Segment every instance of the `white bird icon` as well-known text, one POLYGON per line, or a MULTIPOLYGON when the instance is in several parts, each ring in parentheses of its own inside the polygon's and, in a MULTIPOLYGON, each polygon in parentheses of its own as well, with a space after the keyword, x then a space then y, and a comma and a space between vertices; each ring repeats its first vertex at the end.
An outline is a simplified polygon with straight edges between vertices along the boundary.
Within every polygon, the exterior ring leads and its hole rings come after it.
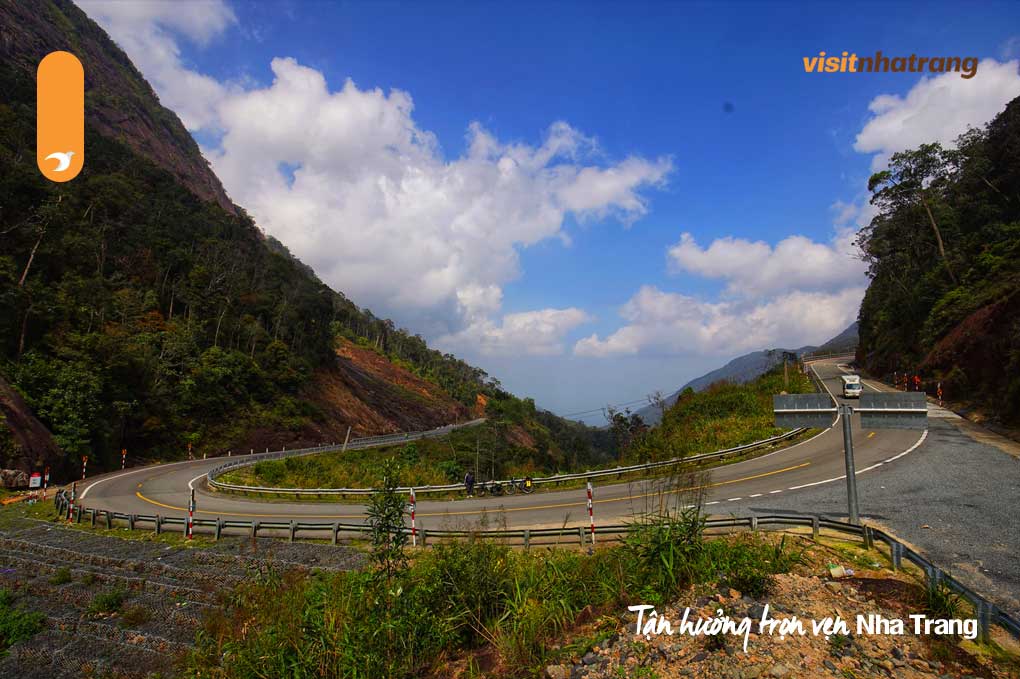
POLYGON ((56 152, 51 154, 46 157, 47 160, 56 159, 58 163, 54 170, 56 172, 62 172, 68 169, 71 162, 71 158, 74 154, 74 151, 69 151, 67 152, 56 152))

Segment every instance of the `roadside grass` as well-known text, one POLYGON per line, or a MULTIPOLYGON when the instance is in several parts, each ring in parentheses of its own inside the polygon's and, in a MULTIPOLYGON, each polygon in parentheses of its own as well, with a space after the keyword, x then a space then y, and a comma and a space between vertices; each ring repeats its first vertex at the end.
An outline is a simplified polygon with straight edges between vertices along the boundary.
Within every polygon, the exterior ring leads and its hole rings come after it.
POLYGON ((602 612, 615 613, 630 602, 661 603, 694 586, 718 582, 762 595, 771 589, 773 576, 796 566, 804 556, 787 541, 752 534, 706 538, 703 518, 695 511, 678 508, 641 520, 623 543, 586 554, 573 549, 548 548, 525 551, 482 539, 437 544, 431 549, 417 554, 406 568, 386 578, 377 571, 306 574, 267 572, 237 587, 223 610, 210 616, 186 665, 185 676, 234 678, 260 676, 410 677, 436 670, 461 656, 487 647, 510 674, 530 674, 564 653, 580 653, 606 637, 597 629, 586 639, 560 649, 555 643, 582 622, 598 620, 602 612))

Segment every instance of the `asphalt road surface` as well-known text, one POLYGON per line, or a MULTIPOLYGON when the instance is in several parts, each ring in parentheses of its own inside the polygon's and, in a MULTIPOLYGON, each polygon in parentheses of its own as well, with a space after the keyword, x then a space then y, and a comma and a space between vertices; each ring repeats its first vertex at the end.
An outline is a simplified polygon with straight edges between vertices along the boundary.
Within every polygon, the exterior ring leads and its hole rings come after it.
MULTIPOLYGON (((739 511, 746 502, 782 498, 787 506, 798 507, 807 514, 817 508, 797 499, 822 486, 831 486, 834 492, 846 492, 841 426, 835 426, 804 442, 750 460, 714 468, 708 478, 681 478, 598 485, 595 490, 594 510, 597 523, 616 523, 659 506, 670 497, 679 497, 684 503, 702 491, 707 511, 722 514, 739 511)), ((196 517, 242 520, 362 521, 363 506, 352 504, 267 502, 209 491, 204 484, 205 474, 223 460, 215 459, 153 466, 100 476, 79 487, 84 506, 127 513, 184 516, 191 487, 196 488, 196 517)), ((420 525, 429 528, 468 528, 484 521, 491 527, 526 528, 588 524, 584 488, 504 497, 433 501, 419 497, 416 514, 420 525)), ((923 432, 903 430, 862 431, 855 415, 853 424, 856 465, 859 476, 883 476, 895 467, 908 467, 913 463, 910 454, 925 447, 923 432)), ((828 389, 838 396, 843 368, 833 359, 812 364, 828 389)), ((868 385, 873 389, 888 389, 880 385, 868 385)))

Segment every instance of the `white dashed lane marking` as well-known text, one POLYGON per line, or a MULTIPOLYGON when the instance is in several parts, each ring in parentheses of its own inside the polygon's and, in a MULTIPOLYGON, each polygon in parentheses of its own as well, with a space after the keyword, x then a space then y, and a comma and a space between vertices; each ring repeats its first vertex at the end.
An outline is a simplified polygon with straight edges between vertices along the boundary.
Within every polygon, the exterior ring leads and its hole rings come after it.
MULTIPOLYGON (((894 461, 908 454, 920 446, 925 440, 928 434, 928 430, 924 430, 918 440, 908 449, 896 455, 864 468, 855 471, 855 476, 877 468, 894 461)), ((837 477, 791 487, 785 489, 790 491, 819 485, 845 479, 845 474, 837 477)), ((768 494, 775 494, 782 493, 783 489, 770 490, 768 494)), ((744 499, 740 497, 727 499, 728 502, 738 501, 744 499)), ((759 497, 763 494, 758 492, 757 494, 749 495, 748 499, 759 497)))

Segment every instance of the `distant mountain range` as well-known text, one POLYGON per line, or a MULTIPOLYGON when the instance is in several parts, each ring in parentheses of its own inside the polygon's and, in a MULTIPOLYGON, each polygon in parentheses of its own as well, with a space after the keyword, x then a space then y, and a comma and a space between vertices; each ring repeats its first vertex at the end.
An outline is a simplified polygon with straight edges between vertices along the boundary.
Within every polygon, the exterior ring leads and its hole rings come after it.
POLYGON ((843 331, 813 351, 818 354, 835 353, 852 352, 856 351, 859 339, 858 330, 858 323, 855 321, 843 331))
MULTIPOLYGON (((723 366, 690 381, 665 399, 667 407, 673 405, 680 394, 689 387, 697 392, 716 382, 725 381, 744 383, 752 380, 763 374, 776 365, 782 362, 784 353, 792 353, 798 356, 810 353, 834 353, 844 351, 853 351, 857 344, 857 323, 855 322, 836 336, 817 347, 810 345, 791 350, 781 348, 752 352, 733 359, 723 366)), ((661 417, 661 413, 657 405, 651 404, 635 411, 647 424, 657 424, 661 417)))

